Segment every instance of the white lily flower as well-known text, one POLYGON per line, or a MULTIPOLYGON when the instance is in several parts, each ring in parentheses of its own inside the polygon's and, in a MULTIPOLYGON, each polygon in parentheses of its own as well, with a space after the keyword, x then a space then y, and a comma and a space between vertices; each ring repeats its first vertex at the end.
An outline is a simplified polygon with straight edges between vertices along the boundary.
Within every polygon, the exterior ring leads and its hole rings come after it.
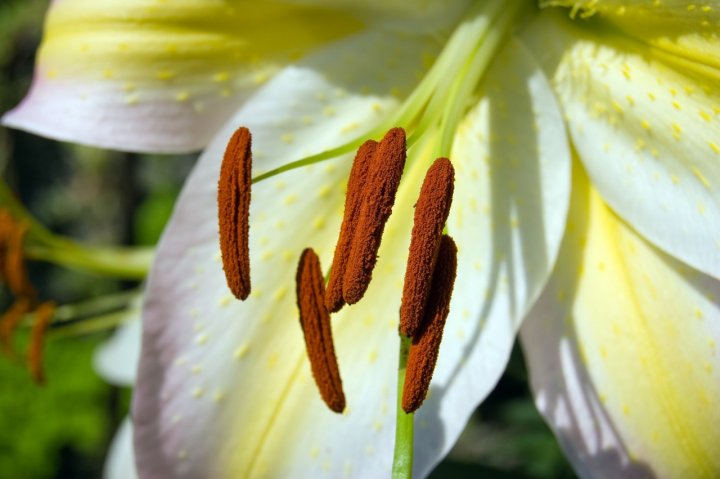
MULTIPOLYGON (((259 30, 259 44, 229 41, 246 30, 227 27, 254 17, 252 4, 230 12, 222 1, 199 13, 197 1, 185 0, 180 8, 136 0, 126 18, 113 8, 103 17, 69 15, 83 1, 56 1, 48 28, 65 25, 65 42, 82 46, 83 36, 56 19, 72 18, 91 26, 95 18, 120 20, 115 32, 152 37, 150 55, 136 55, 109 41, 98 42, 112 75, 103 80, 97 63, 85 63, 93 72, 49 89, 48 69, 41 68, 31 98, 5 121, 58 137, 127 149, 180 150, 203 145, 216 132, 187 182, 162 241, 148 283, 142 359, 134 413, 139 477, 388 477, 392 461, 398 312, 414 202, 424 173, 438 151, 448 150, 457 172, 455 196, 447 228, 458 244, 458 276, 430 396, 417 415, 415 476, 423 477, 451 447, 475 406, 487 396, 502 372, 522 319, 529 317, 522 334, 538 404, 582 477, 715 477, 720 469, 718 412, 710 407, 720 396, 718 376, 720 197, 719 5, 640 1, 545 2, 574 8, 537 11, 531 2, 456 3, 449 13, 436 1, 410 12, 392 1, 323 13, 348 23, 302 19, 309 28, 333 27, 297 48, 313 52, 271 77, 248 99, 241 93, 224 96, 213 75, 232 70, 235 92, 245 86, 250 64, 277 69, 286 43, 277 41, 276 23, 259 30), (333 334, 349 409, 341 416, 325 409, 310 375, 293 297, 296 260, 311 245, 328 268, 340 223, 350 159, 345 155, 290 170, 253 185, 250 244, 253 291, 247 302, 235 302, 226 286, 218 249, 216 186, 224 145, 239 124, 253 131, 254 176, 376 133, 391 120, 409 130, 412 148, 393 212, 385 232, 374 279, 362 301, 333 316, 333 334), (181 72, 171 78, 158 78, 147 66, 181 72), (115 61, 135 81, 133 91, 121 93, 125 73, 115 61), (57 126, 58 111, 81 112, 57 126), (50 120, 38 119, 41 105, 52 105, 50 120), (163 33, 183 48, 166 52, 163 33), (442 49, 434 68, 424 74, 428 62, 442 49), (257 51, 260 62, 246 62, 257 51)), ((63 44, 49 33, 39 65, 49 65, 63 44)))

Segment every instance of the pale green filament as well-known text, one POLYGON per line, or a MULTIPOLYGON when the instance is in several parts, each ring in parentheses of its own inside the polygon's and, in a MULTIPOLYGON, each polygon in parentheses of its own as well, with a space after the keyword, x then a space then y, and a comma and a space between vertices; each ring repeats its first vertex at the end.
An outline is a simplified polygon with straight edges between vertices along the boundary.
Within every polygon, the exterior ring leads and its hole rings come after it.
POLYGON ((533 3, 526 0, 514 0, 506 1, 475 2, 448 40, 446 45, 429 71, 397 110, 369 132, 335 148, 291 162, 254 177, 253 184, 287 171, 325 161, 354 151, 368 138, 379 140, 387 130, 398 125, 409 129, 408 148, 412 147, 429 129, 439 128, 441 132, 437 153, 441 156, 449 156, 456 128, 479 82, 497 51, 522 12, 533 7, 533 3))
POLYGON ((395 442, 394 456, 392 474, 392 479, 410 479, 412 476, 413 458, 414 418, 414 413, 406 413, 402 408, 402 401, 407 360, 412 339, 401 335, 400 339, 398 376, 397 385, 396 437, 395 442))

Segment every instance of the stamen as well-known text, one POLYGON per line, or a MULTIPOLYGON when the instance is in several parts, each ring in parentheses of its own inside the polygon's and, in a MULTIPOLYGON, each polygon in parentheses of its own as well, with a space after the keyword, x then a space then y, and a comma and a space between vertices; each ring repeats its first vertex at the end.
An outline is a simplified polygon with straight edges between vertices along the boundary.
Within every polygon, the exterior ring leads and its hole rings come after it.
POLYGON ((457 247, 450 236, 443 235, 440 242, 438 257, 433 275, 429 299, 423 314, 423 320, 417 335, 413 339, 408 357, 405 380, 403 389, 402 406, 405 413, 411 413, 418 409, 426 397, 437 359, 445 322, 449 312, 449 308, 457 267, 457 247))
POLYGON ((424 309, 428 299, 443 228, 449 214, 454 188, 454 168, 448 158, 440 158, 435 161, 426 174, 415 209, 413 226, 406 271, 400 313, 400 333, 409 337, 415 336, 420 326, 424 309))
POLYGON ((12 346, 12 334, 25 314, 31 310, 31 302, 29 298, 25 297, 18 297, 9 309, 4 313, 0 319, 0 343, 4 352, 9 356, 14 356, 14 352, 12 346))
POLYGON ((35 291, 29 281, 25 265, 25 260, 23 247, 25 239, 29 226, 25 221, 17 221, 7 210, 3 209, 0 212, 0 255, 1 259, 0 264, 0 273, 4 281, 15 296, 35 296, 35 291))
POLYGON ((39 384, 43 384, 45 380, 43 366, 43 345, 45 333, 51 321, 55 311, 55 304, 52 302, 44 302, 35 311, 36 318, 31 331, 31 335, 28 353, 28 363, 32 377, 39 384))
POLYGON ((361 206, 362 195, 366 180, 368 170, 378 145, 377 141, 367 140, 358 150, 349 177, 345 201, 343 219, 329 276, 325 299, 325 304, 329 312, 333 313, 339 311, 345 303, 343 297, 343 279, 349 256, 353 235, 357 228, 361 206))
POLYGON ((300 314, 300 321, 304 336, 311 369, 322 398, 331 410, 338 413, 343 411, 346 403, 334 348, 330 322, 330 316, 324 304, 325 290, 323 277, 318 256, 311 248, 304 250, 300 258, 296 277, 297 285, 297 302, 300 314))
POLYGON ((234 133, 229 142, 224 155, 218 185, 218 211, 221 255, 228 287, 237 298, 243 300, 247 298, 251 291, 250 276, 249 243, 249 211, 251 195, 251 135, 247 128, 241 127, 234 133))
POLYGON ((377 254, 385 224, 391 213, 406 158, 406 140, 405 131, 401 128, 392 128, 385 136, 378 146, 368 170, 366 184, 363 190, 361 207, 356 230, 353 236, 343 281, 343 298, 349 304, 354 304, 361 299, 368 287, 377 258, 377 254))

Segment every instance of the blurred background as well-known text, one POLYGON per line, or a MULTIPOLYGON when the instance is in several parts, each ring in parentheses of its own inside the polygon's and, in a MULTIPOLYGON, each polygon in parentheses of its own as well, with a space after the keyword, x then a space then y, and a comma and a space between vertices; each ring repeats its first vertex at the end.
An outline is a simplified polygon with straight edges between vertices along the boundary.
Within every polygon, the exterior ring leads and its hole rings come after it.
MULTIPOLYGON (((107 450, 118 425, 128 412, 132 390, 108 385, 93 368, 94 350, 111 336, 116 322, 70 322, 52 325, 46 336, 44 357, 46 384, 37 386, 28 372, 23 359, 0 356, 0 479, 101 478, 107 450)), ((54 141, 0 126, 0 164, 5 182, 28 210, 51 231, 83 242, 101 245, 154 245, 161 233, 183 181, 196 157, 192 155, 176 156, 138 155, 94 149, 54 141)), ((575 478, 552 435, 531 403, 522 353, 516 347, 507 372, 490 398, 479 408, 451 454, 436 470, 432 478, 575 478)), ((0 0, 0 114, 18 104, 29 87, 36 48, 40 41, 47 0, 0 0)), ((138 282, 114 280, 73 271, 42 262, 29 263, 31 281, 37 289, 40 300, 53 300, 62 305, 138 288, 138 282)), ((12 343, 19 352, 27 350, 28 327, 15 333, 12 343)), ((13 299, 5 287, 0 288, 0 309, 6 311, 13 299)))

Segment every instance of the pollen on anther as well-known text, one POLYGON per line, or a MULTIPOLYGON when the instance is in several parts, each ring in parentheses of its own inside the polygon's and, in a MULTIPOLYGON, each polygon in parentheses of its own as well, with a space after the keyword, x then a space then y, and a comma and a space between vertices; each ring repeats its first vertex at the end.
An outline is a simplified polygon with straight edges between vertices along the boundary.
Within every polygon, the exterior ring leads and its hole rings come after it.
POLYGON ((218 211, 220 238, 220 247, 227 284, 234 295, 239 299, 243 300, 247 298, 251 291, 250 278, 249 241, 249 216, 251 176, 251 139, 250 132, 245 128, 241 127, 233 135, 227 146, 222 164, 218 186, 218 211))
POLYGON ((301 255, 296 276, 297 292, 297 303, 300 315, 300 322, 305 340, 307 352, 312 372, 322 398, 331 410, 335 412, 342 412, 345 408, 345 398, 334 348, 330 322, 330 316, 324 304, 325 291, 324 282, 319 260, 315 252, 308 248, 301 255))
POLYGON ((401 128, 392 128, 378 145, 375 153, 369 165, 361 198, 361 203, 356 230, 353 235, 347 265, 343 279, 343 297, 346 303, 353 304, 360 300, 368 288, 377 259, 377 255, 386 222, 390 216, 406 159, 406 142, 405 131, 401 128))
POLYGON ((417 334, 413 338, 408 357, 405 381, 403 389, 402 404, 403 410, 407 413, 413 412, 420 407, 427 394, 437 359, 445 322, 449 313, 450 302, 457 269, 457 248, 453 240, 445 234, 441 240, 438 257, 433 275, 430 296, 425 308, 421 326, 417 334))
POLYGON ((400 313, 400 334, 411 337, 416 334, 420 326, 429 295, 443 228, 449 214, 454 186, 454 169, 448 158, 440 158, 435 161, 426 174, 415 209, 414 222, 409 249, 400 313))
POLYGON ((345 303, 342 295, 343 279, 348 260, 353 234, 357 227, 361 204, 361 199, 364 183, 369 165, 375 153, 377 142, 368 139, 359 149, 354 160, 349 177, 344 207, 344 214, 329 276, 325 299, 325 305, 330 312, 337 312, 345 303))

